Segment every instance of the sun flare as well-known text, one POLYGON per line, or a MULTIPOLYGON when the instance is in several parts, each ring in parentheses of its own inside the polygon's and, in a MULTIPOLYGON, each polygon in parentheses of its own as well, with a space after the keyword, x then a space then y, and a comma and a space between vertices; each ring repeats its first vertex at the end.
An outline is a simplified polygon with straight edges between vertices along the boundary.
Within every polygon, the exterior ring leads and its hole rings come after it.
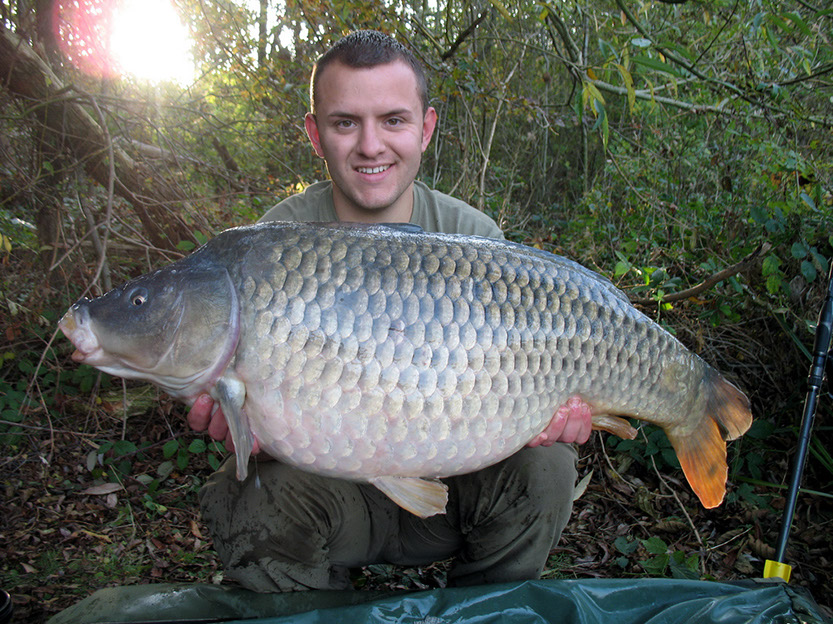
POLYGON ((111 53, 121 73, 130 74, 140 79, 155 82, 171 80, 181 83, 188 83, 194 79, 195 69, 190 49, 192 44, 190 35, 169 0, 123 0, 114 13, 110 42, 111 53))

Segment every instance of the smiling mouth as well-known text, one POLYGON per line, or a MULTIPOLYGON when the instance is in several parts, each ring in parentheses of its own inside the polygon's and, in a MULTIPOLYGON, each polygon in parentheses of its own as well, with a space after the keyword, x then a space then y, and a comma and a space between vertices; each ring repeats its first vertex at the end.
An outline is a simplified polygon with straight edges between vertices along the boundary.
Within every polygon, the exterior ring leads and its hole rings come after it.
POLYGON ((383 166, 369 167, 357 167, 357 172, 364 174, 375 174, 383 172, 390 168, 390 165, 381 165, 383 166))

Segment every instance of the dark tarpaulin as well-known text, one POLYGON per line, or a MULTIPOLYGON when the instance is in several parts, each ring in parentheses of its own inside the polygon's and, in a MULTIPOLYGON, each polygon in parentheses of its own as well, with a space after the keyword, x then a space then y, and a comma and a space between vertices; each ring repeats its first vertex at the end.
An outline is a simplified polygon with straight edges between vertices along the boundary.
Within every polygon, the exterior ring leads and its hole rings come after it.
POLYGON ((195 585, 144 585, 103 589, 50 619, 48 624, 76 624, 242 622, 264 624, 303 624, 343 622, 452 623, 459 624, 507 621, 524 623, 555 622, 567 624, 673 624, 677 623, 754 624, 793 623, 822 624, 828 623, 810 594, 779 581, 757 581, 730 583, 666 579, 597 579, 591 580, 550 580, 461 588, 450 588, 416 592, 316 591, 282 594, 259 594, 231 586, 195 585))

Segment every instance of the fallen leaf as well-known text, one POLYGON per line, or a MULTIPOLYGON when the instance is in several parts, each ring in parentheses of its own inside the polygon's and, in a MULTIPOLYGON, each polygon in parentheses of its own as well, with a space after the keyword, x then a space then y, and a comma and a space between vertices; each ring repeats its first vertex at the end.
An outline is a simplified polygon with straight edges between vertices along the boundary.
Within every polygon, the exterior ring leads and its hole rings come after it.
POLYGON ((591 471, 583 478, 580 481, 576 486, 574 491, 573 500, 574 502, 580 498, 585 492, 593 476, 593 470, 589 470, 591 471))
POLYGON ((190 527, 192 535, 197 538, 201 540, 203 537, 200 531, 198 524, 193 520, 191 520, 190 523, 190 527))
POLYGON ((122 490, 123 486, 117 483, 108 483, 90 487, 81 492, 82 495, 107 495, 122 490))

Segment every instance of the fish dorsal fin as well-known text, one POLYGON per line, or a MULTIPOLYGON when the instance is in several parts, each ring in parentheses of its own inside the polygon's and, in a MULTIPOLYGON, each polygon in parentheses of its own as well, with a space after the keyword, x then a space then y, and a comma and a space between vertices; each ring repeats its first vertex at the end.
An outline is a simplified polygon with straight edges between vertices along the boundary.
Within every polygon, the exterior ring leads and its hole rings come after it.
POLYGON ((446 485, 439 481, 413 477, 382 476, 370 479, 369 482, 380 490, 398 505, 404 509, 422 518, 444 513, 448 499, 448 489, 446 485))
POLYGON ((393 223, 385 222, 378 225, 381 227, 397 230, 404 233, 413 234, 425 234, 424 229, 420 225, 412 223, 393 223))

